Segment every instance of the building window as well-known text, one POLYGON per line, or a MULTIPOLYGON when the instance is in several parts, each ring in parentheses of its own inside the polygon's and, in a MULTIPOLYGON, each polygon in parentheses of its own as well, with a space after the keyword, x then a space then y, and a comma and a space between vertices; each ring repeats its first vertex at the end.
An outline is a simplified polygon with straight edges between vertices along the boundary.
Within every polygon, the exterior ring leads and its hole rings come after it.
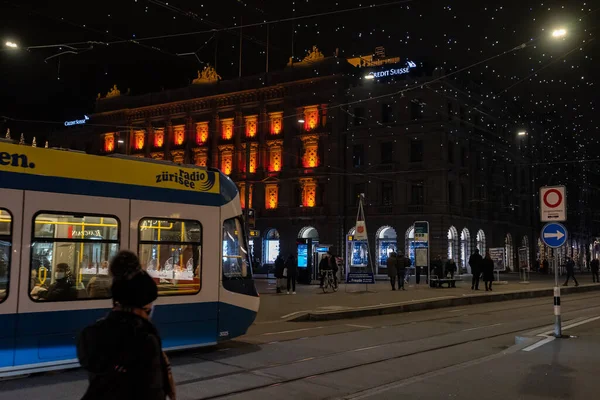
POLYGON ((381 119, 382 123, 389 123, 394 122, 394 116, 392 104, 382 104, 382 117, 381 119))
POLYGON ((382 182, 381 191, 382 189, 382 205, 387 206, 391 206, 393 203, 393 182, 382 182))
POLYGON ((114 133, 109 133, 104 135, 104 151, 107 153, 113 152, 115 149, 115 137, 114 133))
POLYGON ((319 115, 318 106, 304 107, 304 130, 308 132, 314 129, 318 126, 318 121, 319 115))
POLYGON ((249 138, 253 138, 257 135, 258 125, 258 116, 254 115, 250 116, 246 116, 245 119, 245 127, 246 137, 249 138))
POLYGON ((12 231, 12 215, 5 209, 0 209, 0 304, 8 297, 9 283, 9 275, 11 263, 12 231))
MULTIPOLYGON (((240 183, 239 186, 239 193, 241 205, 242 208, 245 209, 245 205, 246 195, 245 191, 246 189, 246 184, 244 183, 240 183)), ((253 184, 249 184, 249 194, 248 192, 249 200, 249 208, 253 208, 253 184)))
POLYGON ((183 144, 185 140, 185 126, 183 125, 178 125, 173 127, 173 141, 174 145, 179 146, 183 145, 183 144))
POLYGON ((71 214, 40 213, 34 216, 31 250, 31 264, 30 297, 35 301, 70 301, 84 299, 110 298, 111 281, 108 269, 108 261, 117 254, 119 247, 119 223, 115 216, 86 216, 71 214))
POLYGON ((476 246, 482 256, 484 256, 487 250, 486 245, 486 239, 485 234, 483 230, 479 230, 476 237, 476 246))
POLYGON ((222 248, 223 254, 222 258, 223 284, 224 288, 230 291, 240 292, 233 281, 241 279, 251 278, 251 273, 249 253, 245 238, 243 225, 240 218, 232 218, 224 221, 223 226, 223 237, 222 248))
POLYGON ((162 148, 164 143, 164 128, 156 128, 154 132, 154 147, 157 148, 162 148))
POLYGON ((353 125, 356 126, 360 126, 366 124, 365 112, 365 108, 363 107, 356 107, 354 110, 353 125))
POLYGON ((455 147, 454 146, 454 142, 450 141, 448 141, 448 163, 453 164, 455 159, 454 156, 455 147))
POLYGON ((194 161, 195 165, 205 167, 208 165, 208 150, 204 148, 200 149, 194 149, 194 161))
POLYGON ((268 168, 269 172, 280 172, 282 169, 282 153, 283 141, 279 140, 277 141, 273 141, 267 142, 268 149, 269 155, 269 163, 268 168))
POLYGON ((394 143, 392 142, 385 142, 380 144, 380 148, 381 162, 383 164, 392 164, 393 162, 393 157, 394 143))
POLYGON ((302 189, 302 207, 314 207, 316 204, 316 199, 317 183, 315 179, 311 178, 301 178, 300 182, 302 189))
POLYGON ((270 126, 270 133, 273 135, 277 135, 281 133, 283 128, 283 112, 274 112, 269 114, 270 126))
POLYGON ((278 185, 276 184, 266 184, 265 187, 265 208, 268 209, 276 209, 278 205, 278 185))
POLYGON ((422 162, 423 160, 423 142, 424 141, 415 139, 416 140, 411 140, 410 145, 410 161, 413 162, 422 162))
POLYGON ((141 150, 144 148, 145 140, 145 131, 143 130, 137 130, 135 131, 134 132, 134 146, 135 150, 141 150))
POLYGON ((231 174, 233 166, 233 145, 226 145, 224 146, 219 146, 220 154, 220 163, 221 171, 227 175, 231 174))
MULTIPOLYGON (((251 143, 250 146, 249 170, 248 172, 252 174, 256 172, 257 163, 258 149, 258 143, 251 143)), ((243 151, 243 163, 240 169, 244 172, 246 172, 246 168, 247 160, 246 161, 247 152, 246 147, 249 143, 242 143, 243 151)))
POLYGON ((411 120, 420 120, 422 116, 421 112, 421 108, 420 101, 418 100, 412 100, 410 103, 410 114, 411 120))
POLYGON ((275 229, 269 229, 265 235, 265 238, 263 244, 264 249, 263 254, 265 264, 274 264, 277 257, 280 253, 280 237, 279 232, 275 229))
POLYGON ((142 266, 151 277, 161 280, 158 286, 159 295, 186 295, 199 293, 201 285, 202 226, 199 221, 189 220, 142 218, 139 223, 138 252, 142 266))
POLYGON ((417 181, 414 181, 411 185, 411 204, 414 205, 423 205, 424 203, 424 182, 421 180, 417 181))
POLYGON ((222 139, 227 140, 228 140, 232 139, 233 135, 233 130, 234 120, 233 118, 229 118, 227 119, 222 119, 221 121, 222 139))
POLYGON ((209 135, 209 123, 207 122, 199 122, 197 123, 196 124, 196 142, 198 145, 202 145, 207 142, 209 135))
POLYGON ((301 138, 303 145, 303 151, 302 164, 304 168, 314 168, 319 166, 319 158, 318 154, 319 140, 318 136, 314 135, 308 135, 301 138))
POLYGON ((354 145, 353 146, 353 166, 356 167, 360 167, 365 165, 365 154, 364 145, 362 144, 356 144, 354 145))

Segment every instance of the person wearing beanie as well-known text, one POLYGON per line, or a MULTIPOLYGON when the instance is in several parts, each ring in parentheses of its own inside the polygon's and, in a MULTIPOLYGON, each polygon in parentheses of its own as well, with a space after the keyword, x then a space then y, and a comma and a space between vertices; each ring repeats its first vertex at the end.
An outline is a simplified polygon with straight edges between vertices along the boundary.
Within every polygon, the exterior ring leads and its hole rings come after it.
POLYGON ((111 292, 113 297, 113 308, 108 316, 85 328, 79 336, 77 347, 78 358, 82 367, 88 371, 89 386, 82 400, 119 400, 124 399, 165 400, 167 397, 172 400, 176 400, 174 384, 168 359, 162 350, 162 344, 157 330, 151 321, 154 301, 159 297, 156 282, 141 268, 137 255, 128 251, 120 251, 109 265, 112 278, 111 292))

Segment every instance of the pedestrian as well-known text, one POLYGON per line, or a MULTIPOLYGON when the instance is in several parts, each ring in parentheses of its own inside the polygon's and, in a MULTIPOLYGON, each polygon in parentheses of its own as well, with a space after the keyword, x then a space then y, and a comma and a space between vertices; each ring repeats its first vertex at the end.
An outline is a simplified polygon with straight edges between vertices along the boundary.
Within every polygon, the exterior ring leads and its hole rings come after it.
POLYGON ((410 259, 406 258, 402 252, 399 252, 397 256, 396 261, 398 277, 399 285, 399 289, 405 290, 405 277, 407 269, 411 267, 411 263, 410 259))
POLYGON ((455 262, 451 257, 446 263, 445 266, 445 271, 443 275, 444 278, 447 278, 449 274, 452 280, 457 270, 457 266, 455 262))
POLYGON ((439 279, 441 279, 443 274, 443 264, 442 257, 441 255, 437 255, 435 259, 432 261, 431 265, 432 271, 432 275, 436 275, 439 279))
POLYGON ((479 290, 479 283, 481 272, 481 266, 483 259, 479 253, 479 249, 475 249, 474 253, 470 256, 469 260, 469 264, 471 268, 472 276, 472 283, 471 290, 479 290))
POLYGON ((281 289, 284 285, 283 281, 284 279, 284 275, 285 263, 283 258, 280 254, 276 258, 275 263, 275 267, 276 289, 276 293, 281 293, 282 291, 281 289))
POLYGON ((292 289, 292 294, 296 295, 296 281, 298 269, 297 268, 297 260, 295 255, 290 254, 287 259, 285 263, 285 267, 287 274, 287 294, 289 295, 292 289))
POLYGON ((595 283, 600 283, 599 272, 600 266, 600 262, 597 258, 593 258, 595 259, 591 261, 591 270, 594 284, 595 283))
POLYGON ((489 252, 486 252, 485 258, 482 260, 481 267, 483 279, 485 285, 486 291, 492 291, 492 286, 494 274, 494 263, 490 256, 489 252))
POLYGON ((153 305, 158 295, 157 284, 141 267, 136 255, 128 251, 120 251, 109 266, 113 279, 111 289, 113 300, 113 308, 106 318, 100 320, 84 329, 79 338, 77 345, 77 352, 80 364, 88 373, 89 387, 81 400, 115 400, 136 399, 155 400, 176 399, 175 388, 168 359, 162 350, 162 344, 157 330, 151 321, 153 305))
MULTIPOLYGON (((392 287, 392 291, 396 291, 396 278, 398 277, 397 260, 397 256, 395 252, 391 252, 388 257, 387 262, 386 260, 388 277, 390 278, 390 282, 392 287)), ((399 285, 400 287, 400 283, 399 281, 399 285)))
POLYGON ((575 265, 572 259, 573 258, 567 257, 566 268, 567 273, 567 277, 565 282, 563 286, 568 286, 569 279, 572 277, 575 283, 575 286, 579 286, 577 279, 575 277, 574 273, 575 265))

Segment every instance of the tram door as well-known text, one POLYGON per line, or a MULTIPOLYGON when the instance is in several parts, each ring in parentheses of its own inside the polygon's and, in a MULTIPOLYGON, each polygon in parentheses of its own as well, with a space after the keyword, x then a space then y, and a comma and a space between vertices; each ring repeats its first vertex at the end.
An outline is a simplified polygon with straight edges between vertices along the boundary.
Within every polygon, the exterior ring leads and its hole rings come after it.
POLYGON ((14 363, 14 349, 16 345, 16 333, 18 294, 18 283, 20 258, 23 196, 23 192, 7 189, 0 189, 0 327, 0 370, 4 367, 12 367, 14 363))

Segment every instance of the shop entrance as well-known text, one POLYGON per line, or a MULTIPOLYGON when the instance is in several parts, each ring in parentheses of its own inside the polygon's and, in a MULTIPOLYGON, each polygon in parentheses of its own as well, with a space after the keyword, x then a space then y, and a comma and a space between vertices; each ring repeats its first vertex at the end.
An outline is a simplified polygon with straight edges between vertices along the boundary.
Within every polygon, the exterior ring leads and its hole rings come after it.
POLYGON ((383 276, 387 275, 387 260, 390 254, 397 251, 397 235, 395 230, 390 226, 383 226, 377 231, 376 236, 377 243, 376 241, 378 255, 377 260, 377 275, 381 275, 383 276))

